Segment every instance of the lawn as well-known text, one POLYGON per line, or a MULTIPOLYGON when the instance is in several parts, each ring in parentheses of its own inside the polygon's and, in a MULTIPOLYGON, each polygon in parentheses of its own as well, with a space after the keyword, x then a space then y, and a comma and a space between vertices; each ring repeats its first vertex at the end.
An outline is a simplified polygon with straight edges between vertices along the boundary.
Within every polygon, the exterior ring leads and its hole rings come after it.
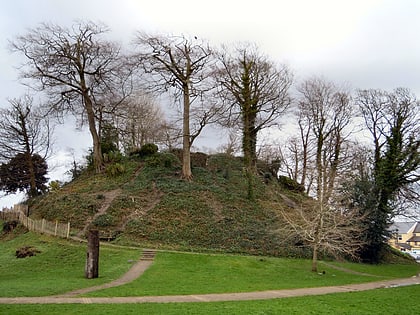
POLYGON ((329 286, 382 280, 394 278, 408 277, 416 274, 419 270, 419 266, 414 264, 402 265, 363 265, 364 269, 358 264, 343 264, 346 268, 367 271, 373 276, 357 275, 342 271, 320 264, 320 270, 326 272, 321 274, 310 272, 311 264, 310 260, 248 256, 177 253, 161 252, 156 256, 154 264, 144 273, 142 277, 130 283, 117 288, 113 288, 89 293, 88 296, 129 296, 164 295, 239 292, 243 292, 310 287, 329 286), (380 276, 383 272, 384 276, 380 276))
POLYGON ((75 289, 97 285, 115 280, 127 271, 131 266, 133 261, 137 261, 141 252, 140 250, 126 249, 101 246, 99 264, 99 279, 84 279, 84 270, 86 258, 86 244, 39 235, 29 232, 7 241, 0 239, 0 296, 5 297, 28 296, 43 296, 64 293, 75 289), (16 250, 24 246, 32 246, 42 252, 35 256, 19 259, 15 257, 16 250))
MULTIPOLYGON (((419 264, 395 265, 368 265, 348 263, 329 263, 339 267, 369 274, 370 275, 356 275, 348 272, 337 270, 320 262, 321 274, 310 272, 311 264, 309 260, 237 255, 158 252, 153 264, 140 278, 128 284, 118 287, 90 293, 88 296, 134 296, 238 292, 338 285, 413 276, 419 272, 419 264)), ((122 275, 139 258, 140 250, 101 245, 100 268, 100 275, 98 279, 88 280, 84 278, 84 267, 86 251, 86 244, 29 233, 25 233, 10 239, 0 239, 0 296, 6 297, 27 296, 43 296, 63 293, 74 289, 91 286, 111 281, 122 275), (27 245, 34 246, 42 252, 33 257, 18 259, 14 256, 16 249, 27 245)), ((0 305, 0 314, 180 314, 412 314, 418 311, 415 303, 401 303, 401 301, 415 301, 420 293, 420 286, 405 287, 358 292, 257 301, 202 303, 135 304, 59 305, 0 305)))
MULTIPOLYGON (((365 272, 373 275, 356 275, 330 267, 321 263, 320 267, 323 272, 319 274, 310 272, 310 260, 236 255, 159 252, 152 266, 138 279, 125 285, 87 294, 89 296, 134 296, 242 292, 309 287, 329 286, 374 281, 402 277, 409 277, 419 272, 419 264, 395 265, 366 265, 345 263, 337 265, 350 269, 365 272)), ((96 285, 114 280, 123 274, 139 258, 140 250, 105 246, 101 246, 99 279, 84 279, 84 269, 86 253, 86 244, 26 233, 7 241, 0 241, 0 296, 6 297, 25 296, 43 296, 64 293, 75 289, 96 285), (16 249, 28 245, 34 246, 42 252, 33 257, 18 259, 14 256, 16 249)))
POLYGON ((360 292, 330 294, 321 296, 297 297, 280 299, 253 301, 206 303, 184 303, 154 304, 149 303, 143 304, 93 304, 31 305, 0 305, 0 314, 10 315, 57 314, 67 315, 74 314, 107 315, 112 314, 163 314, 168 315, 183 314, 224 314, 228 315, 235 314, 245 315, 250 314, 296 314, 303 315, 310 314, 371 315, 396 314, 401 315, 418 313, 418 304, 414 302, 420 294, 420 286, 413 286, 388 289, 382 289, 360 292))

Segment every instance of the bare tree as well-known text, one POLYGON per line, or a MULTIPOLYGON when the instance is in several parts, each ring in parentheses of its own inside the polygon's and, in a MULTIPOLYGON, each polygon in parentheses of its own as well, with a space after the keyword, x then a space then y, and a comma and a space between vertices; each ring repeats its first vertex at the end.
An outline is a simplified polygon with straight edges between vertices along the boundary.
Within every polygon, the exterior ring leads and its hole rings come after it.
POLYGON ((218 152, 221 152, 226 154, 230 156, 234 156, 235 154, 236 153, 240 151, 240 147, 241 147, 238 133, 236 130, 232 129, 231 131, 230 129, 228 136, 227 143, 224 144, 218 147, 218 152))
POLYGON ((319 202, 323 204, 327 204, 334 190, 341 163, 344 161, 345 153, 345 143, 350 133, 350 125, 353 112, 353 108, 349 94, 332 83, 317 77, 306 80, 299 86, 300 97, 298 102, 300 139, 302 140, 304 172, 301 177, 306 180, 309 158, 314 156, 315 183, 316 195, 319 202), (311 141, 313 144, 313 155, 309 151, 311 141))
POLYGON ((256 171, 257 153, 257 135, 263 129, 278 124, 278 120, 292 102, 288 92, 292 82, 292 75, 290 71, 285 65, 277 66, 264 55, 260 53, 256 47, 251 45, 243 45, 237 47, 231 54, 226 47, 219 55, 220 68, 216 75, 216 79, 219 84, 219 93, 225 108, 223 123, 228 126, 237 125, 242 131, 242 150, 244 155, 245 165, 250 171, 256 171))
POLYGON ((350 257, 357 259, 358 251, 364 243, 355 236, 362 234, 364 229, 360 223, 362 219, 358 212, 349 210, 343 211, 331 208, 327 205, 321 204, 318 202, 308 202, 293 209, 288 208, 287 211, 281 211, 281 216, 287 224, 282 228, 291 238, 298 239, 304 244, 310 246, 312 250, 312 272, 318 272, 318 256, 320 252, 339 257, 340 255, 350 257))
POLYGON ((298 99, 297 114, 299 133, 295 138, 295 142, 288 145, 288 152, 290 167, 296 179, 300 177, 301 182, 309 189, 313 182, 316 197, 311 206, 297 210, 293 214, 281 213, 288 224, 288 228, 294 231, 306 242, 310 244, 313 250, 313 271, 317 270, 317 257, 319 250, 326 250, 331 253, 342 253, 353 256, 361 245, 356 236, 362 229, 360 213, 356 211, 343 210, 338 195, 339 180, 347 171, 347 164, 348 138, 351 131, 350 126, 353 108, 349 94, 332 83, 320 78, 314 77, 303 82, 298 88, 300 95, 298 99))
POLYGON ((128 151, 138 148, 147 143, 163 144, 166 142, 168 130, 167 129, 168 123, 167 123, 163 112, 150 94, 143 92, 138 92, 129 97, 115 114, 114 117, 114 123, 117 128, 120 135, 120 141, 127 152, 128 151))
POLYGON ((28 196, 33 196, 37 194, 40 186, 44 185, 46 182, 40 182, 37 177, 41 173, 37 172, 37 167, 42 164, 44 168, 45 161, 51 152, 52 136, 52 128, 49 122, 48 118, 41 116, 39 109, 33 105, 33 97, 26 95, 21 98, 9 100, 10 108, 5 108, 0 110, 0 157, 3 162, 7 163, 18 158, 24 164, 22 174, 25 174, 25 179, 21 178, 17 178, 19 174, 15 174, 15 178, 11 181, 26 181, 23 185, 29 187, 28 196))
POLYGON ((82 118, 86 117, 93 144, 93 154, 94 164, 97 172, 101 172, 103 168, 103 160, 100 142, 100 134, 102 119, 106 102, 112 107, 118 105, 131 89, 130 80, 130 73, 127 69, 121 57, 120 47, 113 42, 104 39, 103 35, 108 31, 107 27, 89 22, 80 22, 69 28, 51 24, 42 24, 38 27, 29 30, 27 34, 17 37, 11 44, 11 49, 24 55, 26 60, 21 69, 21 78, 30 80, 28 85, 38 90, 48 92, 49 106, 49 112, 63 113, 70 112, 82 118), (116 91, 117 85, 120 90, 116 91))
POLYGON ((214 110, 211 105, 205 102, 204 94, 211 88, 207 83, 208 78, 211 71, 212 51, 206 43, 196 38, 188 38, 184 36, 153 36, 139 33, 135 41, 137 45, 139 52, 137 56, 147 72, 152 73, 153 82, 152 88, 156 91, 171 91, 177 100, 181 100, 182 104, 182 123, 183 155, 182 178, 188 180, 192 179, 190 155, 190 150, 194 141, 200 134, 203 129, 214 117, 214 110))

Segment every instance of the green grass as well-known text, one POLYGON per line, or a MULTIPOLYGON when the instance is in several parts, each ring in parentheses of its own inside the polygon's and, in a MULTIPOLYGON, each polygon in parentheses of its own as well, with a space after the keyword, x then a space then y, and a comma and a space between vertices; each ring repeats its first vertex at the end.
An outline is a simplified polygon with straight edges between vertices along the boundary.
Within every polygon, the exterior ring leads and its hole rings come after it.
POLYGON ((181 164, 177 157, 169 153, 159 153, 144 159, 124 158, 121 162, 126 170, 122 175, 112 177, 87 170, 78 178, 55 191, 30 200, 29 205, 33 217, 42 218, 50 221, 71 222, 71 235, 76 235, 107 201, 104 197, 109 190, 120 189, 120 193, 111 203, 105 214, 95 222, 101 231, 111 235, 118 235, 114 243, 123 244, 140 244, 144 246, 157 248, 204 251, 208 250, 256 255, 279 256, 302 256, 301 250, 292 251, 295 247, 284 244, 284 237, 278 232, 279 216, 275 213, 273 205, 281 209, 285 204, 274 192, 283 191, 282 187, 274 180, 267 184, 260 178, 255 178, 255 195, 259 197, 251 202, 247 197, 247 182, 244 177, 241 160, 223 155, 209 156, 208 163, 196 163, 192 160, 194 181, 180 180, 181 164))
POLYGON ((316 273, 310 272, 311 264, 309 260, 265 257, 206 254, 171 253, 163 252, 158 254, 153 265, 145 272, 141 278, 123 286, 90 293, 89 296, 129 296, 164 295, 241 292, 327 286, 376 281, 399 277, 409 277, 419 272, 419 266, 414 264, 408 265, 379 265, 371 266, 356 264, 343 264, 348 269, 369 271, 373 276, 356 275, 321 265, 320 270, 327 272, 321 275, 316 273))
POLYGON ((84 279, 84 270, 86 258, 86 244, 37 235, 29 232, 7 241, 0 239, 0 296, 5 297, 28 296, 43 296, 64 293, 76 289, 108 282, 118 278, 130 268, 129 260, 137 260, 140 254, 139 250, 116 248, 101 246, 100 250, 99 271, 99 279, 84 279), (22 246, 33 246, 42 252, 35 256, 19 259, 15 257, 15 251, 22 246))
POLYGON ((299 297, 280 299, 255 301, 194 303, 142 304, 95 304, 83 305, 79 304, 47 305, 0 305, 0 314, 16 315, 49 314, 85 314, 96 315, 119 314, 163 314, 167 315, 182 314, 239 314, 243 315, 252 314, 297 314, 304 315, 308 314, 373 315, 392 314, 405 315, 418 313, 418 306, 416 302, 420 293, 420 286, 415 286, 359 292, 331 294, 321 296, 299 297))
MULTIPOLYGON (((366 282, 401 277, 409 277, 419 272, 419 264, 396 265, 369 265, 342 263, 336 265, 353 270, 365 272, 373 275, 356 275, 320 264, 325 274, 310 273, 310 260, 300 259, 277 258, 258 256, 240 256, 216 254, 203 254, 159 252, 152 266, 138 279, 123 286, 90 293, 89 296, 140 296, 260 291, 264 290, 327 286, 366 282)), ((84 278, 84 268, 86 253, 86 245, 61 239, 55 239, 26 232, 8 241, 0 241, 0 296, 10 297, 21 296, 43 296, 63 293, 76 289, 112 281, 128 270, 131 265, 130 261, 136 260, 140 254, 139 250, 101 246, 100 269, 100 278, 88 280, 84 278), (29 245, 35 247, 42 252, 33 257, 18 260, 14 255, 16 249, 29 245)))
MULTIPOLYGON (((420 272, 420 265, 418 264, 410 263, 407 259, 404 264, 359 264, 355 263, 335 262, 328 262, 328 264, 334 265, 343 268, 347 268, 357 272, 370 274, 383 277, 397 278, 408 277, 420 272)), ((321 268, 323 267, 322 262, 319 267, 321 268)))
MULTIPOLYGON (((340 267, 371 274, 372 276, 355 275, 334 269, 322 264, 319 266, 327 272, 323 275, 310 272, 310 261, 301 259, 272 258, 260 256, 241 256, 227 255, 159 252, 153 264, 142 277, 127 285, 91 293, 89 296, 121 296, 189 294, 235 292, 337 285, 411 276, 419 271, 419 264, 396 265, 369 265, 345 263, 331 263, 340 267)), ((0 305, 0 314, 164 314, 412 314, 418 311, 416 303, 408 302, 416 300, 420 293, 420 286, 410 286, 397 288, 348 293, 258 301, 203 303, 136 304, 60 305, 0 305), (409 301, 402 305, 401 301, 409 301)), ((95 285, 116 279, 131 266, 127 260, 138 260, 139 250, 101 246, 100 269, 100 279, 88 280, 84 278, 84 268, 86 245, 65 240, 25 233, 12 238, 8 237, 0 239, 0 296, 6 297, 27 296, 40 296, 63 293, 75 289, 95 285), (34 246, 42 252, 36 256, 23 259, 14 258, 15 249, 26 245, 34 246)))

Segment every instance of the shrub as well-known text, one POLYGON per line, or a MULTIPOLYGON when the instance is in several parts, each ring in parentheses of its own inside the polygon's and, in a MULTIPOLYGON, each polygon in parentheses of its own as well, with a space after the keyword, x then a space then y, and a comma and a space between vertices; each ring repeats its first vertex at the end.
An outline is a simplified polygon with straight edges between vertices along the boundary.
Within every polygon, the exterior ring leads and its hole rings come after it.
POLYGON ((208 165, 207 164, 208 155, 204 153, 200 152, 192 152, 191 155, 191 163, 192 167, 200 167, 204 168, 208 165))
POLYGON ((92 223, 94 226, 99 227, 107 227, 113 225, 114 221, 113 216, 112 216, 109 214, 104 214, 97 216, 93 222, 92 223))
POLYGON ((169 168, 176 167, 180 165, 180 161, 177 156, 171 153, 165 153, 154 154, 153 156, 148 157, 146 161, 147 165, 147 166, 154 167, 162 167, 169 168))
POLYGON ((125 166, 119 163, 113 163, 115 164, 111 164, 106 167, 106 174, 111 177, 114 177, 123 174, 125 171, 125 166))
POLYGON ((55 180, 56 181, 51 181, 49 184, 49 190, 50 192, 54 192, 58 191, 61 187, 61 183, 59 181, 55 180))
POLYGON ((144 145, 139 149, 140 148, 135 149, 128 154, 131 156, 145 157, 150 156, 156 154, 158 151, 158 147, 156 144, 150 143, 148 143, 144 145))
POLYGON ((3 233, 9 233, 11 232, 18 226, 19 222, 15 220, 11 220, 13 221, 5 221, 3 224, 3 233))
POLYGON ((108 152, 103 154, 104 162, 107 163, 116 163, 121 161, 123 157, 122 153, 118 151, 110 151, 108 152))

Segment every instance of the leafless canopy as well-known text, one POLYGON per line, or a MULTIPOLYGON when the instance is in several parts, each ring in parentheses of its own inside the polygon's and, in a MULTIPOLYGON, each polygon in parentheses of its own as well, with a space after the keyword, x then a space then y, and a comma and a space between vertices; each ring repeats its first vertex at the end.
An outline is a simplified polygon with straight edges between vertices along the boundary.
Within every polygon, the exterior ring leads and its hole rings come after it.
POLYGON ((106 102, 113 106, 119 103, 131 89, 130 79, 131 74, 121 56, 120 47, 112 42, 106 40, 102 37, 108 30, 105 26, 87 22, 75 23, 71 29, 51 24, 42 24, 38 27, 29 30, 26 35, 18 36, 11 44, 11 50, 24 54, 26 61, 21 68, 21 78, 30 86, 38 90, 47 92, 49 101, 48 112, 55 112, 61 114, 69 112, 79 115, 86 115, 93 142, 94 162, 98 172, 102 169, 102 157, 100 145, 100 124, 106 102))
POLYGON ((351 257, 357 260, 357 254, 363 243, 358 237, 363 231, 363 227, 360 223, 362 218, 358 212, 347 210, 342 212, 317 202, 310 202, 308 201, 301 206, 287 211, 281 211, 282 218, 287 222, 283 228, 291 238, 300 239, 305 244, 311 247, 313 255, 312 260, 312 271, 316 272, 317 268, 318 254, 322 252, 338 257, 343 256, 351 257))
POLYGON ((314 77, 304 81, 299 87, 300 96, 298 102, 298 121, 300 132, 300 139, 302 143, 304 161, 301 163, 306 166, 302 171, 302 178, 307 178, 309 169, 310 158, 314 157, 312 170, 315 171, 316 196, 319 201, 327 204, 335 188, 336 180, 345 156, 346 141, 351 131, 350 125, 354 112, 351 99, 349 93, 330 82, 318 77, 314 77))
POLYGON ((176 100, 182 101, 182 112, 183 164, 182 177, 186 179, 191 179, 192 175, 190 167, 190 149, 194 141, 208 123, 210 123, 215 115, 213 106, 203 95, 212 88, 208 83, 208 79, 211 72, 212 51, 208 45, 202 41, 196 38, 188 38, 184 36, 151 36, 143 33, 139 33, 136 38, 135 43, 137 47, 137 58, 139 62, 143 67, 146 73, 150 74, 151 81, 150 88, 155 91, 169 91, 174 95, 176 100))

